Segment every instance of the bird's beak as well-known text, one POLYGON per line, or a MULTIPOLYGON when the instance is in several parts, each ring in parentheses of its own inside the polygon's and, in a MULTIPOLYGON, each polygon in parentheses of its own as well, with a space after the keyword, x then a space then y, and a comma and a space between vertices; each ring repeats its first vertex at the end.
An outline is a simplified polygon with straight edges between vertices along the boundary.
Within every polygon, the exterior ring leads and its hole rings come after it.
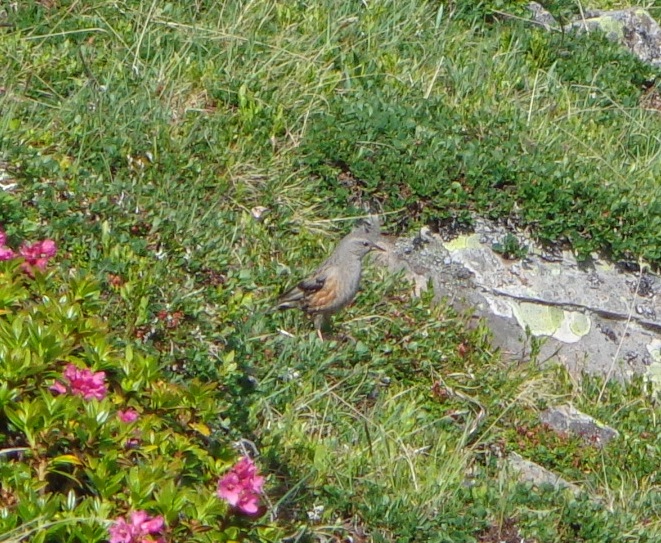
POLYGON ((376 243, 377 242, 373 243, 373 248, 379 251, 386 252, 387 250, 387 249, 383 244, 377 243, 376 243))

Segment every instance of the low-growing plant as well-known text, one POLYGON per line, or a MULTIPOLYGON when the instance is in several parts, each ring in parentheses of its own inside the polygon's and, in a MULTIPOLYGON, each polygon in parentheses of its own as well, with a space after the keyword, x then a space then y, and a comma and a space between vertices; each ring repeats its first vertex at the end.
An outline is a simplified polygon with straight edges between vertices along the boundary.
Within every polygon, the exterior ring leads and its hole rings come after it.
POLYGON ((0 262, 0 476, 0 532, 11 541, 105 541, 131 543, 141 541, 234 541, 248 536, 262 540, 274 540, 274 528, 258 518, 265 510, 261 498, 264 480, 248 457, 220 479, 237 457, 223 431, 226 402, 216 383, 190 382, 185 386, 162 381, 158 361, 129 347, 117 348, 105 323, 97 316, 103 305, 99 284, 78 274, 66 278, 41 266, 22 271, 19 259, 0 262), (241 486, 229 488, 228 480, 238 469, 241 486))
POLYGON ((492 249, 496 252, 502 255, 505 259, 514 260, 524 258, 528 252, 527 246, 520 241, 515 234, 508 233, 499 241, 492 244, 492 249))
MULTIPOLYGON (((659 207, 660 195, 649 174, 650 189, 642 199, 640 190, 625 183, 610 184, 603 181, 613 175, 625 179, 627 173, 602 161, 588 161, 576 154, 567 153, 566 137, 590 149, 588 137, 600 141, 608 125, 616 132, 629 120, 625 109, 638 103, 645 82, 653 80, 657 71, 599 35, 545 33, 512 25, 499 30, 500 39, 509 45, 504 48, 518 60, 505 68, 495 60, 481 59, 484 69, 510 83, 511 105, 504 105, 498 91, 482 96, 460 60, 443 70, 443 82, 451 92, 425 93, 423 88, 411 88, 383 78, 376 52, 358 49, 354 54, 374 71, 373 78, 356 78, 350 91, 335 94, 326 110, 312 116, 300 150, 302 163, 320 182, 329 202, 339 209, 353 203, 357 213, 362 201, 368 201, 389 211, 405 212, 400 227, 416 222, 440 222, 467 210, 495 218, 508 217, 529 228, 542 243, 571 245, 581 258, 600 250, 622 259, 640 255, 656 264, 661 261, 656 228, 649 228, 649 210, 659 207), (537 103, 557 109, 557 86, 565 85, 572 100, 581 101, 582 136, 577 136, 574 114, 559 115, 555 124, 536 125, 524 102, 516 103, 530 92, 523 82, 543 72, 546 86, 536 94, 537 103)), ((618 148, 624 159, 641 150, 636 138, 626 137, 637 149, 618 148)), ((485 45, 497 58, 502 45, 488 40, 485 45)), ((656 150, 652 141, 644 150, 651 158, 656 150)))

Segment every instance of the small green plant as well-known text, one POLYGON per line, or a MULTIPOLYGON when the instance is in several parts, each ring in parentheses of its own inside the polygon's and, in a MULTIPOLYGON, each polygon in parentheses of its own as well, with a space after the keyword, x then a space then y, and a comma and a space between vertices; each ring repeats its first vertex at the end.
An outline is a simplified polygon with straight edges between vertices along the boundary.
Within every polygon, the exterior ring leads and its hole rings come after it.
POLYGON ((515 260, 525 258, 528 252, 527 246, 520 242, 517 236, 511 233, 509 233, 504 236, 500 242, 496 242, 492 244, 492 249, 503 256, 503 258, 510 260, 515 260))
POLYGON ((478 21, 492 22, 506 14, 518 16, 525 16, 527 12, 525 8, 528 3, 524 0, 483 0, 472 2, 469 0, 458 0, 453 4, 456 11, 456 17, 460 20, 464 20, 470 23, 478 21))

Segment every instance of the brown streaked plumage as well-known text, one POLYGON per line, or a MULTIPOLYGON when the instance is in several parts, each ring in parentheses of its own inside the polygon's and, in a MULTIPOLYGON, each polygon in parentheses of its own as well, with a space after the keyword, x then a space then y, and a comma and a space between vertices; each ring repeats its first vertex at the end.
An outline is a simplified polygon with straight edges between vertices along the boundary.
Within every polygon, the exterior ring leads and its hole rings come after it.
POLYGON ((312 316, 318 334, 321 339, 321 331, 329 325, 331 316, 352 302, 358 292, 362 269, 362 260, 372 250, 385 250, 385 248, 365 235, 351 233, 342 239, 332 254, 319 267, 315 272, 280 297, 276 306, 279 310, 297 308, 312 316))

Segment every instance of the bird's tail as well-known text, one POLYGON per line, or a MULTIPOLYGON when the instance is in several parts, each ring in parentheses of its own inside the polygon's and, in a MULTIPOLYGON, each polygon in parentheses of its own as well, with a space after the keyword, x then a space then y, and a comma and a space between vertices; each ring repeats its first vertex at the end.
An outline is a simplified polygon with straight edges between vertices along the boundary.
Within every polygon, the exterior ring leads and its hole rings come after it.
POLYGON ((300 307, 300 303, 304 297, 304 292, 300 289, 298 287, 294 287, 280 296, 272 308, 271 311, 283 310, 292 309, 300 307))

